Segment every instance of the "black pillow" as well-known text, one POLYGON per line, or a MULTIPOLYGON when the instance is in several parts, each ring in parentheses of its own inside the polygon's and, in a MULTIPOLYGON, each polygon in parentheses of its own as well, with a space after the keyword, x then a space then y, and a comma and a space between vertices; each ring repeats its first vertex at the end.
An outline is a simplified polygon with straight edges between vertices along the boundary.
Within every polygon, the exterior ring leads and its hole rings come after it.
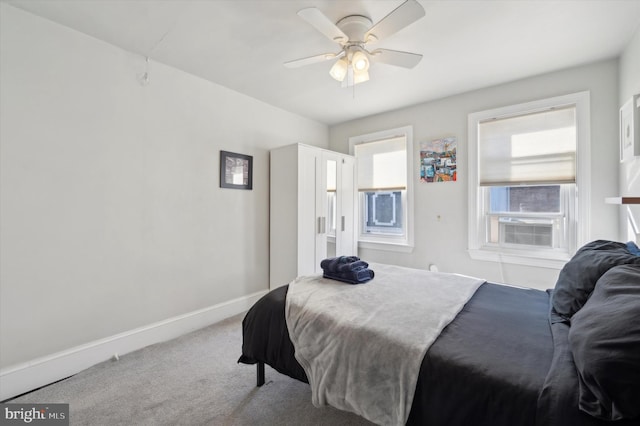
POLYGON ((640 418, 640 266, 626 265, 612 268, 599 279, 591 297, 581 310, 573 316, 569 333, 569 342, 579 377, 579 409, 593 416, 607 421, 640 418))
POLYGON ((569 262, 561 270, 553 292, 551 302, 553 310, 552 317, 567 321, 586 303, 596 284, 597 280, 607 271, 616 265, 631 264, 640 265, 640 256, 633 255, 624 243, 604 240, 598 240, 589 243, 580 248, 569 262))

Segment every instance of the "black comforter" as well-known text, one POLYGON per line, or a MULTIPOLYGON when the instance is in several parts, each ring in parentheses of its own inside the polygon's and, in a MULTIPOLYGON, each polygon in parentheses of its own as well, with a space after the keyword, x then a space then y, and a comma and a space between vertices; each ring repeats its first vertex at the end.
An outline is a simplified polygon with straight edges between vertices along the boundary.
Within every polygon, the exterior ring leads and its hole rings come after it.
MULTIPOLYGON (((568 346, 566 331, 556 324, 553 336, 549 320, 549 296, 546 292, 484 283, 454 320, 444 330, 427 352, 422 363, 408 425, 465 425, 508 426, 527 425, 538 426, 597 425, 612 424, 596 420, 577 409, 577 378, 568 346)), ((287 331, 284 310, 287 286, 283 286, 270 292, 254 305, 243 320, 243 347, 239 362, 250 364, 264 362, 279 372, 308 383, 305 372, 295 359, 294 350, 287 331)), ((637 425, 637 422, 615 422, 616 425, 637 425)))

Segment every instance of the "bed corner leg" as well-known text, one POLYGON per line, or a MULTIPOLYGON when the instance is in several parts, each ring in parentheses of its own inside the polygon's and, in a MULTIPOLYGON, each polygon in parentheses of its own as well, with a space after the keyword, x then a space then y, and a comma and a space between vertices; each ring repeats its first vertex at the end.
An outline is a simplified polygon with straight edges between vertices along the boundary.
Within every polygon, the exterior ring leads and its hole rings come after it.
POLYGON ((261 387, 265 382, 265 366, 264 362, 258 362, 257 365, 257 387, 261 387))

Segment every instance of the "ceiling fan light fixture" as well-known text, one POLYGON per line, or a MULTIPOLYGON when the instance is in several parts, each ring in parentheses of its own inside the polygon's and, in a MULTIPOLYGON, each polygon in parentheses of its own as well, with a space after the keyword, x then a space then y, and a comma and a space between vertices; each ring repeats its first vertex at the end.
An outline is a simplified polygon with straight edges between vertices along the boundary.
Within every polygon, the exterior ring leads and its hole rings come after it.
POLYGON ((285 62, 286 68, 293 68, 316 63, 331 59, 337 59, 329 71, 330 76, 341 83, 342 87, 351 87, 355 84, 370 80, 368 71, 372 62, 387 64, 407 68, 414 68, 421 59, 423 55, 406 52, 385 49, 378 49, 372 52, 367 49, 367 43, 373 43, 383 39, 401 30, 419 19, 425 15, 425 10, 417 0, 406 0, 374 25, 368 16, 355 14, 346 16, 335 23, 316 7, 309 7, 298 11, 298 15, 314 27, 327 38, 340 45, 340 53, 330 53, 313 56, 292 61, 285 62))
POLYGON ((358 84, 369 80, 369 74, 367 70, 361 71, 357 71, 357 69, 354 73, 354 84, 358 84))
POLYGON ((336 61, 330 70, 330 76, 341 83, 345 78, 348 70, 348 62, 344 57, 336 61))
POLYGON ((369 61, 367 56, 364 52, 360 51, 356 51, 353 55, 352 60, 352 64, 354 71, 359 72, 367 72, 369 68, 369 61))

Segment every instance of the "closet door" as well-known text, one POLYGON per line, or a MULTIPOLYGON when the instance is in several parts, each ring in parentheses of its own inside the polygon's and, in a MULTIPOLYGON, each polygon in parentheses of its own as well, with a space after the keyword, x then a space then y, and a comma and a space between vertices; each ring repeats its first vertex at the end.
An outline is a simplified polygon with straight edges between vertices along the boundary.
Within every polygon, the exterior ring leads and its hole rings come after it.
POLYGON ((316 238, 318 272, 321 272, 320 263, 324 258, 336 256, 336 229, 338 217, 339 201, 337 194, 338 193, 339 171, 339 156, 335 153, 328 151, 322 151, 320 158, 320 173, 318 177, 317 192, 317 212, 320 228, 316 238))
POLYGON ((337 250, 341 255, 352 256, 357 256, 357 229, 356 225, 357 190, 355 184, 355 158, 350 156, 343 156, 340 161, 339 186, 338 192, 340 199, 339 205, 340 209, 340 213, 336 241, 337 250))
POLYGON ((355 161, 353 157, 325 150, 322 157, 322 175, 319 180, 325 187, 318 190, 322 195, 320 202, 320 214, 326 218, 321 221, 325 224, 319 247, 326 250, 322 253, 323 257, 345 256, 357 255, 357 249, 355 235, 355 217, 354 213, 355 201, 354 185, 355 173, 355 161))
POLYGON ((269 280, 271 289, 285 285, 298 276, 317 273, 319 268, 318 256, 316 244, 318 231, 317 222, 317 192, 320 149, 299 144, 295 144, 273 149, 270 154, 270 249, 269 253, 270 263, 269 280))
POLYGON ((291 279, 301 275, 308 275, 318 272, 319 264, 316 260, 319 255, 317 242, 320 237, 317 216, 317 190, 319 170, 319 160, 320 154, 318 150, 307 146, 299 145, 297 186, 297 203, 296 207, 298 216, 297 223, 297 257, 295 253, 292 259, 297 258, 298 264, 296 274, 291 279))

